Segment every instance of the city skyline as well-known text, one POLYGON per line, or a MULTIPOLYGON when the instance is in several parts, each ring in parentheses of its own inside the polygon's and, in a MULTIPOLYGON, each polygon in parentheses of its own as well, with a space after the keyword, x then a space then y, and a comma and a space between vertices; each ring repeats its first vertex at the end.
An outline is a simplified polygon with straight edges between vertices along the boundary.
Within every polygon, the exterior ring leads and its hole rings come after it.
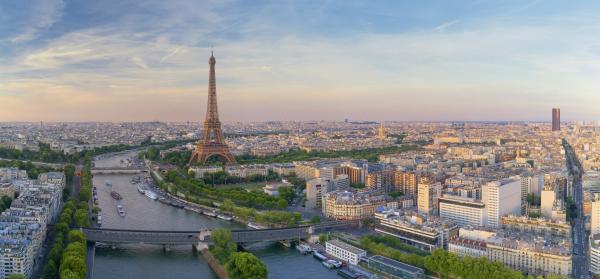
POLYGON ((548 108, 561 107, 564 121, 600 119, 600 115, 593 106, 600 98, 595 92, 595 78, 599 71, 598 41, 591 36, 599 28, 600 18, 592 12, 599 5, 593 2, 563 3, 540 1, 491 3, 484 1, 461 1, 452 5, 439 2, 401 3, 373 6, 358 3, 330 2, 314 5, 308 2, 286 3, 264 1, 254 5, 235 2, 192 3, 188 1, 150 2, 105 1, 83 5, 73 1, 40 1, 36 6, 8 0, 0 5, 0 120, 5 121, 202 121, 206 108, 207 60, 212 45, 219 60, 218 79, 222 121, 313 120, 448 121, 468 120, 548 121, 548 108))

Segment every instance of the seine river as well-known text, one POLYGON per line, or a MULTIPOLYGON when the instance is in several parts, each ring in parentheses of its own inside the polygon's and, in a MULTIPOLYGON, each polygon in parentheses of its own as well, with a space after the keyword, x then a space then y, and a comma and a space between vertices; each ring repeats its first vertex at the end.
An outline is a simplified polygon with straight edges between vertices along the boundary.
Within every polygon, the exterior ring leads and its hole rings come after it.
MULTIPOLYGON (((172 207, 152 200, 137 192, 136 186, 129 183, 131 175, 95 175, 94 184, 97 188, 104 228, 163 230, 198 230, 204 228, 212 228, 223 227, 233 229, 243 229, 244 226, 201 215, 172 207), (110 195, 111 188, 121 194, 123 198, 120 202, 126 211, 126 217, 120 217, 117 213, 116 207, 117 203, 110 195), (112 182, 112 188, 105 185, 106 180, 112 182)), ((129 278, 217 278, 208 265, 200 255, 192 250, 192 246, 174 246, 166 252, 162 246, 138 244, 128 244, 115 247, 97 247, 95 257, 93 272, 93 278, 98 279, 129 278)), ((321 279, 334 278, 341 278, 333 271, 327 269, 311 256, 303 256, 293 248, 287 248, 278 243, 257 243, 248 248, 268 266, 269 278, 296 278, 301 279, 317 278, 321 279)), ((124 155, 113 156, 99 159, 95 162, 96 166, 101 167, 120 166, 120 160, 135 154, 129 153, 124 155)))

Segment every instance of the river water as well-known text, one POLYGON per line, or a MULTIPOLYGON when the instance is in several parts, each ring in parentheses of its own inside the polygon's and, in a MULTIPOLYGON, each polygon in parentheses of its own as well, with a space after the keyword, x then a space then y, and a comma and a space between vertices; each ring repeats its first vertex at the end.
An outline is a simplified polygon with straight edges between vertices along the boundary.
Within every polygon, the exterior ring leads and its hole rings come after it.
MULTIPOLYGON (((138 192, 136 186, 129 182, 132 175, 95 175, 93 179, 94 184, 97 188, 104 228, 162 230, 198 230, 204 228, 213 228, 222 227, 232 229, 245 229, 242 225, 213 218, 169 206, 150 199, 138 192), (117 191, 123 198, 119 203, 110 197, 111 190, 117 191), (126 212, 126 217, 119 217, 116 207, 117 203, 121 204, 126 212), (111 181, 112 187, 106 186, 106 181, 111 181)), ((149 279, 156 278, 217 278, 201 255, 193 251, 192 246, 174 246, 167 250, 160 246, 140 244, 128 244, 115 247, 97 246, 96 251, 93 272, 94 279, 131 278, 149 279)), ((326 269, 322 264, 311 256, 303 256, 293 248, 287 248, 278 243, 259 243, 250 245, 248 249, 262 260, 267 266, 269 273, 269 278, 296 278, 300 279, 317 278, 321 279, 334 278, 340 278, 334 271, 326 269)), ((96 167, 115 167, 120 166, 120 160, 135 155, 133 152, 96 159, 96 167)))

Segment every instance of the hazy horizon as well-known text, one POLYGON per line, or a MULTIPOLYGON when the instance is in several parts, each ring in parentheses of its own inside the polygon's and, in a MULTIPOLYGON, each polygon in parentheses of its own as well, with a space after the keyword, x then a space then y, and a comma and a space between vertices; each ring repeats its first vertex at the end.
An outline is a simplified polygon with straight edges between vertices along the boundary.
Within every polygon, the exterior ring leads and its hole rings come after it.
POLYGON ((0 122, 26 121, 73 122, 203 121, 206 107, 208 75, 208 58, 213 45, 216 59, 217 89, 220 118, 224 122, 344 120, 397 121, 551 121, 551 107, 560 107, 563 121, 600 121, 598 85, 597 78, 600 74, 600 27, 599 2, 496 1, 436 1, 367 3, 343 1, 311 2, 260 1, 251 3, 232 1, 96 1, 44 0, 30 1, 8 0, 0 2, 0 122))

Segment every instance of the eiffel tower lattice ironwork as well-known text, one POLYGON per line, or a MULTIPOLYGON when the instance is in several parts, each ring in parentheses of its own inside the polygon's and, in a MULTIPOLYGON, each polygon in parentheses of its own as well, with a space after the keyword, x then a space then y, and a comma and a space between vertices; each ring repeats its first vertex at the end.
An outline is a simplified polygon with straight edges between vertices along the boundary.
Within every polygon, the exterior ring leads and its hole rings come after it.
POLYGON ((216 61, 211 52, 211 56, 209 60, 210 70, 208 92, 208 97, 206 117, 203 126, 203 132, 190 159, 189 164, 197 163, 204 164, 212 157, 216 157, 221 161, 227 164, 235 164, 235 159, 231 154, 227 145, 225 142, 218 115, 216 89, 215 67, 216 61))

